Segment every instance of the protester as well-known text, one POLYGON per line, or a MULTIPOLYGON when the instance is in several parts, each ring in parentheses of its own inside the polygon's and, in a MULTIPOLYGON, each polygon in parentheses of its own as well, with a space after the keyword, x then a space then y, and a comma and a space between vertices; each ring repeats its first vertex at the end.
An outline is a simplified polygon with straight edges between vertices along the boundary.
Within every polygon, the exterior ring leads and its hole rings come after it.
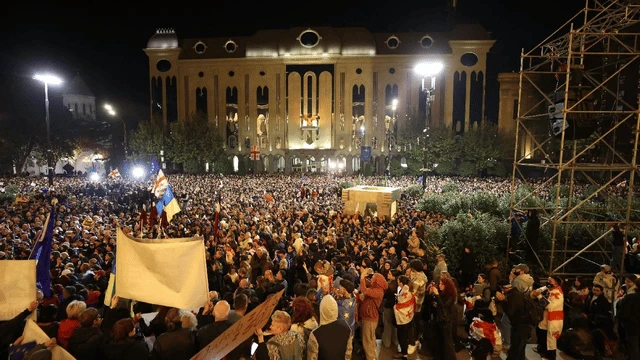
POLYGON ((557 276, 552 276, 548 278, 548 286, 531 291, 531 296, 537 297, 540 301, 544 296, 547 303, 545 307, 543 320, 538 325, 536 330, 538 342, 537 352, 543 357, 550 360, 556 360, 557 339, 561 336, 563 327, 564 313, 563 309, 564 305, 564 298, 561 286, 563 280, 557 276))
POLYGON ((307 354, 306 360, 334 360, 341 359, 350 360, 352 352, 352 339, 351 330, 347 324, 338 316, 338 305, 335 299, 330 294, 322 298, 320 305, 320 326, 313 330, 309 336, 307 354))
POLYGON ((100 328, 102 319, 95 308, 89 308, 82 312, 79 317, 80 327, 76 328, 68 341, 68 349, 70 354, 74 356, 78 360, 89 360, 101 358, 103 353, 104 338, 100 328))
POLYGON ((230 327, 230 323, 227 321, 231 310, 228 301, 222 300, 216 303, 213 309, 214 318, 214 322, 201 328, 197 332, 197 339, 200 350, 204 348, 219 336, 227 329, 230 327))
MULTIPOLYGON (((430 231, 446 224, 451 219, 441 214, 418 211, 417 206, 421 194, 406 192, 396 205, 396 212, 391 218, 368 211, 346 216, 341 199, 341 182, 376 186, 380 178, 273 175, 258 177, 177 174, 167 176, 182 210, 168 224, 162 224, 148 212, 157 198, 149 189, 152 183, 119 179, 92 182, 79 178, 58 178, 55 188, 48 188, 45 179, 21 178, 0 179, 20 188, 20 201, 0 204, 0 258, 26 259, 43 229, 53 196, 60 201, 54 206, 57 214, 52 243, 51 296, 43 298, 41 314, 48 312, 46 305, 57 303, 60 320, 67 316, 69 304, 80 301, 104 314, 102 328, 105 338, 112 339, 111 328, 121 319, 130 319, 128 301, 112 301, 116 308, 102 307, 108 281, 117 267, 116 230, 121 227, 125 233, 149 239, 201 236, 205 247, 209 290, 215 295, 197 316, 197 326, 203 328, 215 323, 214 304, 223 298, 235 308, 226 322, 236 322, 266 300, 267 296, 286 290, 276 310, 288 310, 294 298, 307 298, 315 315, 320 314, 320 305, 325 296, 335 297, 339 311, 338 318, 347 322, 353 335, 360 323, 364 356, 375 359, 376 332, 384 296, 382 345, 391 347, 397 342, 388 329, 393 328, 396 285, 389 285, 387 278, 409 277, 409 290, 416 301, 416 309, 408 333, 408 354, 419 348, 423 330, 447 317, 449 333, 455 332, 458 318, 454 282, 446 271, 445 256, 439 257, 433 276, 441 279, 436 285, 446 284, 439 293, 440 302, 446 305, 441 314, 434 294, 426 295, 427 279, 424 272, 436 262, 427 240, 430 231)), ((192 318, 187 311, 148 304, 134 303, 134 313, 159 311, 149 326, 136 315, 142 334, 156 337, 151 358, 188 358, 197 350, 192 318)), ((432 177, 426 191, 436 194, 441 193, 445 185, 452 183, 464 194, 485 191, 500 195, 510 192, 504 178, 432 177)), ((479 272, 472 249, 467 248, 462 255, 460 283, 463 289, 479 272)), ((492 296, 499 287, 500 266, 496 260, 484 271, 492 296)), ((78 325, 76 319, 62 321, 57 332, 62 346, 78 325)), ((293 308, 294 330, 299 331, 302 319, 302 339, 311 317, 293 308)), ((409 177, 388 178, 388 185, 406 189, 416 182, 409 177)), ((515 276, 516 285, 528 283, 528 270, 518 265, 515 276)), ((605 271, 598 280, 616 279, 605 271)), ((56 323, 42 318, 43 329, 56 323)), ((439 349, 448 344, 448 338, 437 343, 439 349)), ((576 194, 588 187, 575 185, 576 194)), ((235 350, 226 358, 237 360, 235 350)), ((245 344, 241 353, 247 357, 248 348, 245 344)), ((627 286, 626 297, 635 290, 627 286)), ((621 286, 611 283, 614 293, 621 286)), ((422 341, 422 348, 428 348, 427 341, 422 341)), ((448 257, 456 256, 443 249, 448 257)), ((357 353, 359 340, 354 345, 357 353)))
POLYGON ((286 312, 277 310, 271 317, 271 322, 270 331, 272 336, 266 343, 262 329, 258 328, 254 331, 258 339, 258 344, 265 344, 256 349, 256 360, 301 360, 305 359, 306 349, 306 345, 302 336, 297 332, 290 330, 291 324, 291 317, 286 312))
POLYGON ((135 360, 148 358, 149 354, 149 349, 146 343, 143 335, 139 334, 138 330, 134 323, 134 319, 126 318, 117 321, 113 326, 110 337, 106 342, 104 346, 104 360, 135 360))
POLYGON ((192 329, 182 329, 181 324, 181 310, 176 308, 172 308, 166 313, 165 322, 167 331, 156 338, 150 355, 151 360, 187 360, 197 353, 198 349, 197 345, 196 334, 192 329))
POLYGON ((524 294, 513 287, 507 279, 503 279, 500 283, 501 290, 497 292, 495 296, 498 301, 502 302, 502 307, 505 314, 509 319, 511 325, 510 342, 510 347, 507 354, 507 360, 525 359, 526 344, 532 332, 533 324, 529 323, 526 318, 526 310, 524 300, 524 294))

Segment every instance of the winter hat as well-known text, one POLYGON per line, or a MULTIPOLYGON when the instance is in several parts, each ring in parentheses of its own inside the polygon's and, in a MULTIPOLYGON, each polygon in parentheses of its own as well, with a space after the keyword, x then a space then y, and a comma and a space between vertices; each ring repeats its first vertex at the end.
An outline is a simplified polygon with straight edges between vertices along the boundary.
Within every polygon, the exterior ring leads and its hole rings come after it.
POLYGON ((320 325, 324 325, 329 324, 337 320, 338 316, 338 306, 336 301, 331 295, 327 295, 323 297, 323 298, 320 304, 320 325))
POLYGON ((601 269, 604 269, 606 273, 607 272, 610 272, 611 270, 611 266, 606 264, 602 264, 604 265, 601 265, 601 269))
POLYGON ((347 292, 352 293, 354 292, 355 287, 352 281, 346 280, 347 279, 342 279, 340 282, 340 286, 344 287, 347 292))

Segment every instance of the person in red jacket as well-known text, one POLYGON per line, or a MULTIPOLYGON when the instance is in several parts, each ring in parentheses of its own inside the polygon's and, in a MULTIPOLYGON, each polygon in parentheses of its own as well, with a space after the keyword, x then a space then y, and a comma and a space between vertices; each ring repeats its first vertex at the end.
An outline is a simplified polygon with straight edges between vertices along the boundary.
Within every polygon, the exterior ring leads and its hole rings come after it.
POLYGON ((367 360, 373 360, 377 359, 376 352, 377 347, 375 331, 379 320, 379 311, 384 295, 384 291, 388 288, 388 283, 381 274, 377 273, 372 275, 371 280, 367 280, 368 268, 361 269, 359 296, 360 296, 359 311, 359 315, 362 322, 362 339, 364 351, 367 360))

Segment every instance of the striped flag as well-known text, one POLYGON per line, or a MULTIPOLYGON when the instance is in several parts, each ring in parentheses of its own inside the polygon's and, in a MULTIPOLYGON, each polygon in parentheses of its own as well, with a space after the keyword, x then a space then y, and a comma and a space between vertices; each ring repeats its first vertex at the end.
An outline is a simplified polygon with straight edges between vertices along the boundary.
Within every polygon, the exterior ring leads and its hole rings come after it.
POLYGON ((164 192, 162 198, 156 205, 157 210, 158 214, 162 214, 163 210, 166 213, 167 221, 170 222, 174 215, 180 212, 181 210, 177 200, 174 195, 171 186, 168 186, 164 192))

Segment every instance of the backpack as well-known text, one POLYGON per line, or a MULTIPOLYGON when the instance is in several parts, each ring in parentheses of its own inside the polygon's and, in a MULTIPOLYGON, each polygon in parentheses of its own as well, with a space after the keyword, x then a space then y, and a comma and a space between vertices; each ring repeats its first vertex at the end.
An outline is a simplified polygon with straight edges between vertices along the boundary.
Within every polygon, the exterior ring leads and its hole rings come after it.
MULTIPOLYGON (((523 294, 524 310, 524 322, 531 325, 537 325, 543 320, 544 316, 544 307, 540 305, 537 299, 532 299, 529 294, 523 294)), ((518 291, 517 290, 512 291, 518 291)))

